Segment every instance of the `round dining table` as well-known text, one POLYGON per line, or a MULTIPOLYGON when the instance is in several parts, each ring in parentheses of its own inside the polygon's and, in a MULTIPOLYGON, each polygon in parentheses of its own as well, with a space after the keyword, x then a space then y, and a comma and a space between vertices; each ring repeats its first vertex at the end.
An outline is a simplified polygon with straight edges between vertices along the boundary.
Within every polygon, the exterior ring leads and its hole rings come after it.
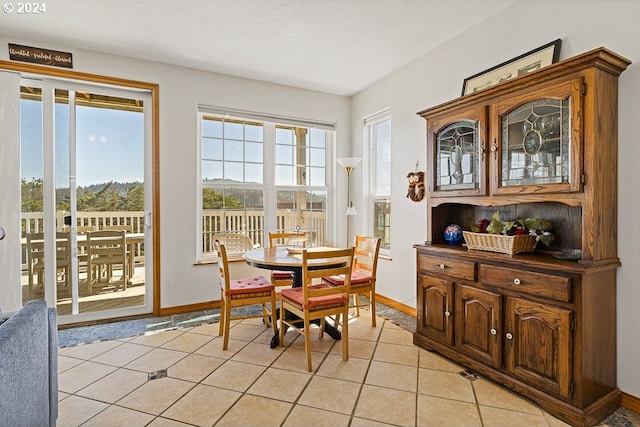
MULTIPOLYGON (((266 248, 257 248, 245 251, 243 256, 246 262, 250 265, 257 268, 271 270, 288 271, 292 271, 292 287, 302 287, 302 252, 303 248, 297 247, 274 246, 266 248)), ((330 268, 344 265, 344 263, 338 264, 328 259, 314 259, 308 261, 308 269, 317 269, 330 268)), ((340 337, 339 331, 327 323, 325 323, 325 330, 331 337, 340 337)), ((325 251, 339 249, 332 247, 312 247, 305 250, 310 251, 325 251)), ((279 337, 277 332, 272 339, 270 345, 272 349, 279 345, 279 337)), ((287 320, 291 320, 292 314, 287 313, 287 320)))

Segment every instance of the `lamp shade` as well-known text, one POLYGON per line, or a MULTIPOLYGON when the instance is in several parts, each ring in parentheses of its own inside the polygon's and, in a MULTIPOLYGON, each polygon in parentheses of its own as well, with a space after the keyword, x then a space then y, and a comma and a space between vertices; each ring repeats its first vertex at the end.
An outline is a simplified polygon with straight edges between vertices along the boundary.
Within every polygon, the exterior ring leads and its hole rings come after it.
POLYGON ((354 168, 361 162, 361 158, 359 157, 344 157, 342 158, 337 158, 336 161, 344 168, 349 171, 354 168))

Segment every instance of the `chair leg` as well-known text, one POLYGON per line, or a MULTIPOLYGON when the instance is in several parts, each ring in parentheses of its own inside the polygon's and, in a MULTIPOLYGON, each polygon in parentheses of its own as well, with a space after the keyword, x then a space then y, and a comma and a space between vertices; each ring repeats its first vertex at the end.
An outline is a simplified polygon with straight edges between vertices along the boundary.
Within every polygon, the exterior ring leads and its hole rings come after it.
POLYGON ((360 316, 359 303, 359 295, 357 292, 353 294, 355 309, 356 317, 358 317, 360 316))
POLYGON ((274 331, 274 335, 278 333, 277 320, 277 315, 276 298, 275 291, 273 292, 271 303, 271 319, 272 327, 274 331))
MULTIPOLYGON (((349 357, 349 350, 348 346, 349 340, 349 328, 348 321, 344 323, 342 329, 342 347, 343 359, 344 361, 348 361, 349 357)), ((348 307, 347 307, 344 312, 344 316, 348 316, 348 307)))
MULTIPOLYGON (((305 350, 307 362, 307 367, 309 372, 312 372, 311 346, 310 323, 309 318, 304 318, 304 328, 305 350)), ((322 324, 321 326, 321 332, 323 329, 322 324)))
POLYGON ((376 319, 375 298, 375 292, 373 288, 370 292, 370 308, 371 312, 372 326, 376 328, 376 319))
POLYGON ((231 312, 230 301, 227 301, 227 304, 225 304, 225 316, 224 323, 225 323, 224 327, 223 346, 223 350, 227 350, 228 348, 228 344, 230 332, 230 316, 231 312))
POLYGON ((223 336, 224 320, 225 308, 226 304, 225 303, 225 299, 224 294, 221 299, 220 313, 219 326, 219 332, 218 336, 223 336))
POLYGON ((284 338, 285 330, 287 329, 285 323, 284 324, 285 318, 285 313, 286 311, 283 306, 282 302, 281 300, 280 311, 280 319, 279 340, 279 344, 280 346, 284 346, 284 338))

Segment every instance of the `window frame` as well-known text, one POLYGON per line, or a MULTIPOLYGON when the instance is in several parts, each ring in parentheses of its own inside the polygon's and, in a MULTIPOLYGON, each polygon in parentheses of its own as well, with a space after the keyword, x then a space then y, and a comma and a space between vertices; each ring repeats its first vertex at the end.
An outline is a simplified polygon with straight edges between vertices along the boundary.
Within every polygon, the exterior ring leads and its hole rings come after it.
POLYGON ((217 254, 203 251, 203 189, 207 188, 222 189, 230 187, 224 181, 215 184, 211 183, 205 183, 202 178, 203 144, 203 121, 206 116, 224 119, 254 122, 261 122, 263 130, 263 154, 262 158, 263 174, 263 184, 247 183, 234 183, 234 187, 250 190, 262 189, 263 195, 263 223, 262 237, 263 246, 267 245, 269 231, 277 231, 277 197, 278 191, 294 191, 302 188, 297 185, 275 185, 276 170, 276 129, 283 126, 288 127, 314 128, 326 131, 325 135, 324 186, 313 185, 304 185, 303 188, 310 193, 321 191, 326 194, 324 235, 328 236, 332 227, 332 213, 333 203, 331 202, 332 192, 330 185, 330 178, 333 174, 331 158, 336 138, 335 124, 319 122, 296 118, 281 117, 252 112, 225 109, 199 104, 197 111, 197 155, 196 182, 197 186, 196 227, 196 263, 206 263, 217 260, 217 254))
MULTIPOLYGON (((367 204, 369 212, 368 216, 369 220, 366 228, 370 234, 376 236, 378 235, 376 227, 377 221, 375 217, 377 203, 387 203, 390 212, 392 207, 391 192, 393 176, 392 169, 392 119, 391 108, 388 107, 368 116, 363 119, 363 129, 364 141, 368 155, 367 159, 369 180, 369 188, 363 193, 368 195, 368 200, 367 204), (389 121, 389 179, 389 183, 388 192, 380 193, 378 187, 379 169, 377 125, 389 121)), ((389 212, 389 223, 387 227, 389 236, 387 246, 383 238, 381 246, 380 254, 384 256, 390 257, 392 250, 392 236, 391 217, 389 212)))

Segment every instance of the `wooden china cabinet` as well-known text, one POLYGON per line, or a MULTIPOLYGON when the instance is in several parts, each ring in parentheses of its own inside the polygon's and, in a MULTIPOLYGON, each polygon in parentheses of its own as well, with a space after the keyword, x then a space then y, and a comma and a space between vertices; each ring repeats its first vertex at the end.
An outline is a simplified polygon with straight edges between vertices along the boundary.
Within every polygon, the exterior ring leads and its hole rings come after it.
POLYGON ((617 133, 618 77, 631 62, 607 49, 599 48, 500 84, 417 113, 426 119, 428 164, 427 241, 417 245, 417 323, 414 344, 438 352, 538 402, 548 412, 574 426, 593 426, 620 406, 620 393, 616 384, 616 271, 620 264, 617 252, 617 133), (538 246, 534 253, 510 255, 446 244, 442 231, 450 224, 457 224, 466 230, 480 219, 489 218, 497 210, 505 221, 526 217, 542 217, 552 221, 555 240, 549 248, 538 246), (568 260, 563 249, 581 249, 581 259, 568 260))

